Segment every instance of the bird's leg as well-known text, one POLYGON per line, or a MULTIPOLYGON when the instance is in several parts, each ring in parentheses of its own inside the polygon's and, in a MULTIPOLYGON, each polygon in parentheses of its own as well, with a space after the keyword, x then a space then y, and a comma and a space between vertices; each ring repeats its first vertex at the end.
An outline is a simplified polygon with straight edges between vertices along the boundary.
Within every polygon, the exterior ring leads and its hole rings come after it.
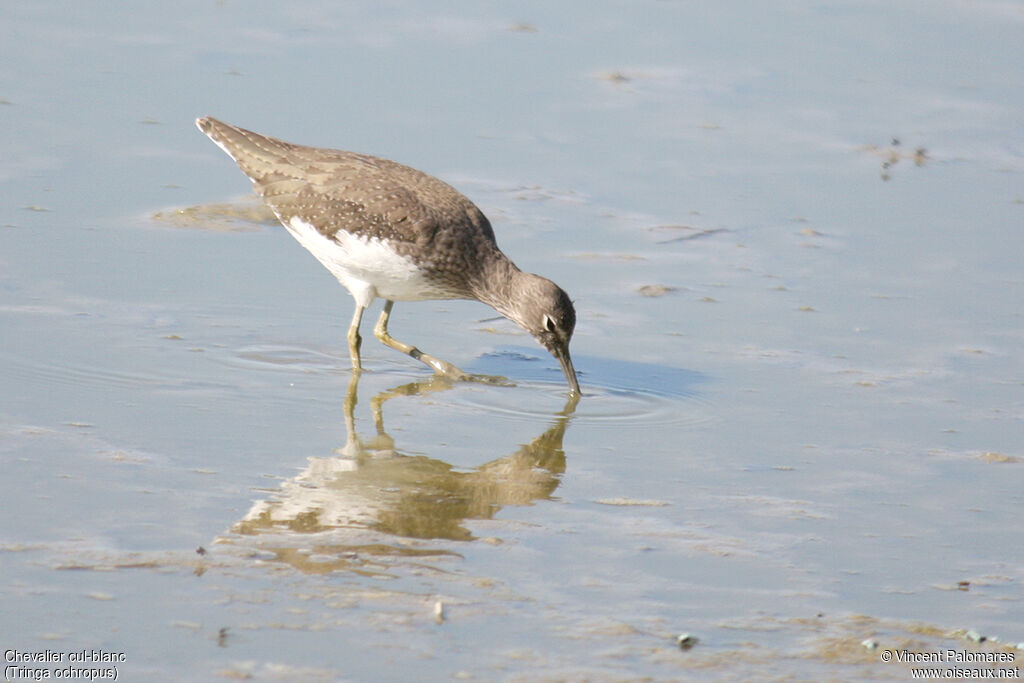
POLYGON ((395 339, 388 333, 387 326, 389 318, 394 302, 388 299, 374 329, 374 334, 383 344, 400 351, 425 364, 437 374, 456 380, 470 379, 468 375, 452 364, 424 353, 414 346, 402 342, 395 339))
POLYGON ((360 353, 361 339, 359 332, 362 317, 366 307, 356 303, 355 310, 347 336, 350 352, 351 361, 353 370, 362 370, 360 353))

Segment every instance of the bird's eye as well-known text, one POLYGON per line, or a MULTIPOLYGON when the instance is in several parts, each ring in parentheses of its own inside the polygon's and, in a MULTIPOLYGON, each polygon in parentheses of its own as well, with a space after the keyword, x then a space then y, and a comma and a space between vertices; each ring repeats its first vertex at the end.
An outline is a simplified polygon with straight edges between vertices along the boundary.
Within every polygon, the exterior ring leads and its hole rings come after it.
POLYGON ((543 323, 544 321, 544 326, 548 332, 555 332, 556 326, 554 321, 549 315, 544 315, 543 323))

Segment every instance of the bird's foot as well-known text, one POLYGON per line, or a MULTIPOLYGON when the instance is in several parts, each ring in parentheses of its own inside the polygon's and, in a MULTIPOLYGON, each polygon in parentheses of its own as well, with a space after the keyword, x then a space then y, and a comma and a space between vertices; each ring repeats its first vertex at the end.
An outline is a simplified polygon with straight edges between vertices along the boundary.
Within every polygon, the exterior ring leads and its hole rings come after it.
POLYGON ((503 386, 516 386, 510 381, 506 377, 467 373, 449 362, 422 353, 418 359, 433 369, 436 375, 452 381, 464 381, 503 386))
POLYGON ((453 381, 464 381, 469 379, 469 375, 456 366, 448 362, 434 357, 427 354, 421 354, 419 360, 429 366, 435 373, 435 374, 453 381))
POLYGON ((468 381, 497 386, 513 387, 517 385, 514 382, 503 376, 498 376, 478 374, 469 374, 465 377, 465 381, 468 381))

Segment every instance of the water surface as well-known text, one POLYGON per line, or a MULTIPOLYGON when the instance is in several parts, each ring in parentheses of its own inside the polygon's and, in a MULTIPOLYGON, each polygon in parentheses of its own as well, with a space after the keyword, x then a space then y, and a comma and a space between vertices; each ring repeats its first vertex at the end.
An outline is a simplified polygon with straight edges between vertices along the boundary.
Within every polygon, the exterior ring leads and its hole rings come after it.
POLYGON ((885 649, 1001 651, 1024 640, 1021 438, 1024 406, 1022 241, 1024 149, 1019 35, 1024 14, 1013 2, 715 4, 629 3, 182 3, 133 10, 48 2, 9 2, 1 8, 0 193, 0 448, 6 483, 0 532, 4 649, 124 652, 119 671, 130 679, 383 680, 907 680, 908 665, 880 661, 885 649), (367 339, 365 373, 353 383, 344 338, 352 302, 331 276, 252 204, 244 177, 191 123, 204 113, 289 140, 388 156, 438 175, 468 194, 491 218, 503 249, 524 269, 548 275, 573 295, 580 316, 572 351, 586 396, 573 406, 555 362, 513 325, 473 301, 397 304, 391 332, 471 371, 509 377, 514 387, 436 383, 414 362, 367 339), (699 638, 690 651, 676 646, 681 633, 699 638))

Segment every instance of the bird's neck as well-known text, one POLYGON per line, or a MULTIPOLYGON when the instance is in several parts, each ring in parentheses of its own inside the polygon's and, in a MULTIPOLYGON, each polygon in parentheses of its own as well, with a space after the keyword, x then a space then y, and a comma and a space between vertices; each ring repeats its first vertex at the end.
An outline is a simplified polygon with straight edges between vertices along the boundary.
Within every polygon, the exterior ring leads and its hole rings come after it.
POLYGON ((486 261, 483 268, 483 276, 476 281, 473 293, 474 297, 490 306, 506 317, 518 323, 517 308, 518 294, 520 281, 525 275, 517 266, 498 251, 494 256, 486 261))

